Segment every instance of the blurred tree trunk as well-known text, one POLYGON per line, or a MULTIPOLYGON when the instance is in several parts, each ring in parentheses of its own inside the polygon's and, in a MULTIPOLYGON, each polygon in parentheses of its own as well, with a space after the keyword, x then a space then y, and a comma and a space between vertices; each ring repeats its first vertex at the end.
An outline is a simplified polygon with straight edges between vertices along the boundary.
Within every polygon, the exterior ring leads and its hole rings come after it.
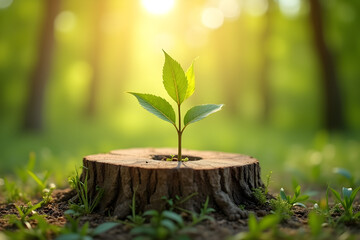
POLYGON ((102 29, 103 27, 103 22, 105 14, 106 4, 107 6, 107 0, 94 1, 95 6, 94 11, 95 16, 94 17, 94 22, 93 42, 91 51, 91 65, 93 69, 93 75, 90 83, 88 104, 86 110, 86 114, 91 117, 95 116, 97 111, 98 97, 98 91, 100 86, 102 55, 103 51, 103 36, 104 34, 102 29))
POLYGON ((270 68, 269 47, 269 43, 271 36, 272 14, 274 10, 274 5, 273 0, 268 0, 268 9, 264 21, 264 27, 263 32, 261 36, 261 40, 260 49, 262 57, 262 61, 260 67, 260 74, 259 78, 260 90, 263 106, 262 111, 261 122, 266 123, 269 121, 271 104, 270 99, 270 84, 269 82, 270 78, 269 74, 270 68))
POLYGON ((326 44, 324 34, 324 29, 322 15, 323 11, 320 4, 319 0, 309 0, 310 4, 310 21, 313 34, 315 47, 317 52, 321 68, 322 74, 322 81, 324 92, 324 111, 325 125, 326 129, 331 130, 339 130, 344 128, 344 125, 342 109, 342 101, 338 84, 338 78, 335 65, 334 60, 329 49, 326 44))
POLYGON ((60 9, 60 0, 53 0, 49 1, 44 1, 45 6, 44 9, 44 15, 43 24, 39 39, 38 56, 34 69, 30 78, 30 83, 28 96, 26 104, 24 123, 25 130, 40 130, 43 126, 43 110, 46 85, 50 76, 50 71, 52 63, 54 46, 54 21, 60 9))

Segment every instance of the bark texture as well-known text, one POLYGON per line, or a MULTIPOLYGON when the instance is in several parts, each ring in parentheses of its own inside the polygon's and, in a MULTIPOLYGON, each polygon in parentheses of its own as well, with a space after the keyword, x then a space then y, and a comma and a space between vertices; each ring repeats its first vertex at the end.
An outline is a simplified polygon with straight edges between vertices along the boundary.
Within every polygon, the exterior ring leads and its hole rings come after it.
POLYGON ((136 210, 143 212, 151 209, 164 210, 167 202, 162 199, 163 196, 173 199, 177 196, 184 197, 194 193, 199 193, 180 207, 193 211, 199 212, 208 195, 209 197, 209 206, 224 213, 231 220, 248 217, 246 211, 241 211, 238 205, 254 201, 251 189, 263 186, 261 179, 259 162, 255 159, 245 155, 217 152, 184 150, 184 157, 189 156, 201 157, 201 160, 182 162, 172 161, 174 162, 154 160, 153 157, 159 155, 168 155, 176 153, 176 149, 161 148, 163 149, 140 148, 136 149, 115 150, 109 153, 86 156, 83 161, 84 166, 88 169, 88 185, 90 197, 94 198, 97 192, 96 187, 104 188, 104 194, 99 206, 101 212, 112 211, 118 218, 123 218, 130 214, 130 207, 134 191, 136 198, 136 210))

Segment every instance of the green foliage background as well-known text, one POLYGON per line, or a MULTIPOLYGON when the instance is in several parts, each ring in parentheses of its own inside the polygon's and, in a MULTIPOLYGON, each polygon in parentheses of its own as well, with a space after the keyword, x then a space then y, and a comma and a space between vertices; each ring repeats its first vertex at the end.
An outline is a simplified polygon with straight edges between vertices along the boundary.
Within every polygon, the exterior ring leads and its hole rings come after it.
POLYGON ((344 131, 330 133, 324 129, 323 102, 323 87, 320 80, 321 70, 314 48, 309 23, 309 8, 307 0, 299 0, 300 8, 295 14, 290 15, 279 7, 280 1, 274 1, 275 9, 271 16, 271 29, 268 39, 264 39, 263 30, 267 21, 266 14, 255 16, 248 8, 245 0, 240 1, 241 13, 236 19, 226 19, 221 27, 214 30, 204 27, 201 23, 201 11, 206 7, 216 5, 218 1, 177 1, 173 11, 164 15, 151 15, 141 5, 141 1, 123 1, 109 0, 102 21, 102 37, 97 108, 97 115, 91 118, 85 114, 89 93, 89 86, 94 73, 90 60, 94 45, 94 18, 100 13, 92 1, 62 1, 61 10, 55 22, 56 47, 50 77, 47 84, 44 105, 45 126, 43 132, 23 132, 21 127, 24 115, 24 109, 29 87, 29 77, 37 58, 38 40, 44 13, 44 0, 13 0, 9 7, 0 9, 0 176, 10 174, 27 163, 29 152, 35 152, 37 156, 37 167, 41 170, 50 169, 60 185, 66 182, 66 177, 74 167, 82 164, 81 160, 84 155, 105 152, 114 149, 136 147, 176 147, 176 134, 170 126, 141 110, 126 91, 151 92, 161 96, 167 96, 162 84, 163 48, 185 68, 190 65, 195 57, 199 57, 195 62, 196 92, 184 105, 185 112, 190 106, 206 103, 225 103, 222 112, 191 127, 184 133, 183 148, 236 152, 250 155, 260 159, 264 174, 273 169, 275 179, 287 179, 291 176, 319 183, 330 181, 333 167, 345 167, 359 177, 360 145, 360 70, 358 62, 360 51, 358 26, 360 21, 360 1, 322 0, 326 41, 336 61, 346 126, 344 131), (264 55, 269 59, 268 88, 270 95, 270 115, 266 121, 262 116, 264 108, 259 78, 264 55))

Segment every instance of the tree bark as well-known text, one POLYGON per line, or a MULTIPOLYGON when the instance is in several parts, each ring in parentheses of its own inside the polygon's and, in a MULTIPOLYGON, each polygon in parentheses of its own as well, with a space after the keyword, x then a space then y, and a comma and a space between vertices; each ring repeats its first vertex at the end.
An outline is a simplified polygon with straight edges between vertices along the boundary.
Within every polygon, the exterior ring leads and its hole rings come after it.
MULTIPOLYGON (((264 186, 261 180, 259 162, 255 159, 246 155, 216 152, 183 150, 184 157, 189 156, 190 160, 185 162, 153 160, 155 158, 176 153, 176 149, 160 149, 142 148, 136 149, 115 150, 107 154, 100 154, 87 156, 82 160, 88 175, 88 194, 92 199, 97 195, 97 187, 104 189, 104 195, 99 204, 100 212, 113 212, 118 218, 124 218, 131 213, 130 207, 134 193, 136 197, 136 211, 141 212, 152 209, 159 210, 165 209, 167 203, 161 197, 174 199, 178 196, 184 198, 194 193, 198 194, 180 206, 188 210, 199 212, 207 197, 209 197, 209 206, 223 213, 231 220, 248 217, 246 211, 241 210, 238 206, 254 201, 252 189, 264 186), (201 158, 200 160, 191 160, 193 156, 201 158)), ((84 182, 85 175, 83 171, 82 178, 84 182)))
POLYGON ((340 92, 338 84, 338 78, 335 65, 334 60, 328 47, 327 47, 324 35, 324 30, 321 5, 319 0, 309 0, 310 6, 310 18, 311 28, 313 32, 314 43, 315 47, 319 60, 321 69, 322 79, 322 84, 324 91, 324 111, 325 125, 326 129, 331 130, 340 130, 344 128, 344 124, 342 108, 342 101, 340 92))
POLYGON ((43 24, 41 33, 39 41, 38 53, 38 57, 32 74, 30 79, 30 83, 28 97, 26 104, 25 114, 24 119, 24 126, 25 130, 41 130, 43 126, 43 113, 44 99, 46 87, 49 77, 50 73, 54 47, 54 21, 60 9, 60 0, 52 0, 50 1, 45 1, 45 10, 44 8, 45 15, 43 20, 43 24))

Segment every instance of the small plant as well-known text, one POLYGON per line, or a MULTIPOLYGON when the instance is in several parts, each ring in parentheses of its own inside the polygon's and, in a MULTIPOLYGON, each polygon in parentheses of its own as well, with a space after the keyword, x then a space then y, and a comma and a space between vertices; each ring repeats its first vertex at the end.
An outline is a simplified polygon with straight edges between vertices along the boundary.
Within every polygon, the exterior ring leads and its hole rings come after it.
POLYGON ((263 188, 255 188, 251 191, 253 191, 253 195, 257 201, 260 205, 265 205, 265 204, 267 201, 266 195, 263 188))
POLYGON ((145 222, 145 218, 142 215, 136 214, 136 196, 137 186, 134 191, 132 199, 132 203, 130 207, 132 214, 128 216, 127 215, 127 219, 130 220, 124 223, 127 224, 131 226, 132 227, 140 226, 141 225, 145 222))
POLYGON ((192 214, 189 211, 181 207, 179 207, 190 199, 198 194, 199 193, 192 193, 186 197, 182 198, 181 197, 177 195, 175 196, 175 200, 167 198, 166 196, 163 196, 162 199, 165 200, 168 206, 168 208, 166 208, 170 211, 177 210, 184 212, 186 212, 192 214))
POLYGON ((289 219, 292 215, 293 214, 291 210, 292 205, 291 205, 279 197, 275 199, 271 199, 269 203, 270 203, 270 206, 274 214, 278 215, 281 220, 281 221, 285 221, 289 219))
POLYGON ((92 213, 100 201, 103 195, 104 190, 100 188, 97 188, 97 193, 94 199, 91 199, 88 195, 88 174, 87 170, 84 166, 85 175, 84 182, 80 181, 80 177, 78 172, 76 168, 75 171, 75 176, 70 177, 69 179, 69 183, 72 188, 76 190, 78 199, 78 203, 77 204, 73 203, 70 205, 70 209, 73 210, 72 214, 77 215, 87 214, 92 213))
POLYGON ((267 232, 269 233, 265 234, 266 231, 271 230, 275 231, 276 232, 277 225, 279 224, 280 219, 278 215, 268 215, 263 218, 259 221, 258 222, 254 214, 250 214, 248 221, 248 225, 249 231, 247 232, 242 232, 230 239, 235 240, 248 240, 269 239, 273 239, 271 234, 274 234, 271 232, 267 232))
POLYGON ((19 200, 24 198, 24 196, 15 182, 10 181, 6 178, 4 178, 4 192, 5 198, 8 203, 15 202, 19 200))
POLYGON ((37 213, 35 210, 41 207, 42 203, 43 202, 40 202, 34 205, 30 202, 26 205, 19 205, 21 206, 15 205, 15 206, 18 212, 20 219, 15 215, 7 215, 8 219, 9 219, 9 223, 16 225, 17 227, 21 229, 24 225, 25 226, 29 229, 31 228, 29 221, 33 215, 37 215, 37 213))
POLYGON ((88 240, 92 240, 94 236, 104 233, 118 225, 119 225, 119 223, 111 222, 107 222, 99 225, 94 229, 89 228, 89 222, 87 222, 81 226, 79 225, 80 219, 75 219, 70 216, 71 215, 66 215, 68 222, 65 227, 61 231, 60 235, 55 239, 58 240, 80 239, 88 240))
POLYGON ((221 109, 223 105, 209 104, 201 105, 193 107, 185 114, 184 121, 184 127, 182 127, 181 110, 181 104, 194 93, 195 87, 195 77, 193 68, 194 64, 193 63, 185 73, 180 64, 173 59, 164 51, 165 57, 165 62, 163 68, 163 84, 169 96, 176 102, 178 114, 178 125, 176 125, 176 121, 175 112, 169 102, 162 98, 154 95, 130 92, 129 93, 135 96, 139 102, 141 106, 161 119, 171 123, 176 129, 178 137, 178 155, 177 157, 178 161, 182 161, 182 135, 186 127, 190 124, 196 122, 221 109))
POLYGON ((181 232, 181 230, 185 228, 185 224, 183 218, 178 214, 174 212, 168 211, 166 210, 160 213, 155 210, 149 210, 142 215, 150 217, 150 223, 133 228, 130 233, 136 237, 134 239, 167 239, 191 239, 185 235, 187 234, 181 232))
POLYGON ((336 199, 341 205, 344 209, 344 213, 340 220, 347 221, 348 221, 354 220, 360 217, 360 212, 354 214, 353 209, 353 203, 356 197, 357 193, 360 190, 360 186, 355 189, 342 187, 342 198, 340 195, 337 191, 329 187, 330 191, 332 192, 336 199))
POLYGON ((261 187, 252 189, 253 193, 253 195, 258 202, 259 204, 264 205, 267 201, 267 195, 269 190, 268 187, 269 187, 272 173, 272 171, 270 171, 266 176, 266 181, 264 187, 261 187))
POLYGON ((208 196, 207 198, 204 204, 203 203, 203 208, 201 209, 200 214, 194 213, 190 214, 192 215, 192 223, 191 225, 193 226, 205 220, 215 221, 214 220, 209 214, 216 211, 212 208, 208 208, 209 198, 208 196))
POLYGON ((297 185, 294 190, 294 194, 292 197, 286 194, 283 188, 280 189, 280 195, 281 199, 285 201, 291 205, 294 206, 301 206, 306 208, 306 207, 302 202, 306 201, 309 197, 308 195, 300 195, 301 191, 301 189, 300 185, 297 185))
MULTIPOLYGON (((59 232, 59 227, 56 226, 48 223, 46 219, 43 216, 39 215, 34 215, 29 219, 36 221, 37 223, 36 227, 32 227, 28 222, 28 224, 24 226, 23 224, 16 224, 19 230, 15 231, 9 231, 5 232, 6 236, 8 236, 10 240, 11 239, 26 239, 43 240, 50 239, 59 232)), ((0 239, 2 239, 1 237, 0 235, 0 239)))

